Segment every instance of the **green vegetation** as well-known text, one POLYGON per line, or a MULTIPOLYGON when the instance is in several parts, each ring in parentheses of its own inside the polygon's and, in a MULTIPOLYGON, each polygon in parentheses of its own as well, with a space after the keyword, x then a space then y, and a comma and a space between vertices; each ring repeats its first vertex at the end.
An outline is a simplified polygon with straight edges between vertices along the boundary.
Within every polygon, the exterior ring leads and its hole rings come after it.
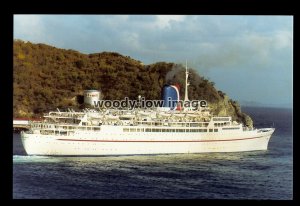
MULTIPOLYGON (((181 98, 184 98, 184 92, 185 70, 183 66, 172 63, 160 62, 149 65, 143 65, 141 62, 114 52, 105 52, 86 55, 73 50, 60 49, 44 44, 35 44, 15 39, 13 47, 13 111, 14 117, 33 117, 42 116, 42 113, 58 108, 68 108, 79 109, 83 107, 82 102, 77 99, 82 99, 83 91, 87 89, 96 89, 101 91, 103 99, 123 99, 128 96, 131 99, 137 99, 138 95, 142 95, 146 99, 160 99, 162 87, 167 83, 179 83, 181 87, 181 98)), ((214 87, 214 83, 198 75, 195 70, 191 70, 192 75, 190 79, 189 98, 205 100, 212 104, 218 104, 224 101, 226 96, 222 91, 217 91, 214 87)), ((246 115, 240 112, 240 108, 235 102, 229 100, 223 104, 229 108, 237 121, 241 121, 246 122, 246 115)), ((220 105, 213 111, 221 110, 220 105)))

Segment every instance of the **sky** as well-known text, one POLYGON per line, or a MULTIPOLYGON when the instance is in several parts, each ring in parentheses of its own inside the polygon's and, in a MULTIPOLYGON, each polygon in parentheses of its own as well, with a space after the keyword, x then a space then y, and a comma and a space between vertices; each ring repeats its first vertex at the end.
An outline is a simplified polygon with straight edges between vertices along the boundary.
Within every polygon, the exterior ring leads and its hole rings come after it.
POLYGON ((224 16, 220 15, 14 15, 14 38, 35 43, 44 43, 59 48, 76 50, 84 54, 97 53, 105 51, 116 52, 140 61, 147 65, 160 61, 184 64, 187 59, 188 67, 195 69, 201 75, 214 82, 217 89, 226 93, 231 99, 239 101, 241 104, 258 103, 268 106, 292 107, 293 97, 293 16, 282 16, 228 15, 224 16))

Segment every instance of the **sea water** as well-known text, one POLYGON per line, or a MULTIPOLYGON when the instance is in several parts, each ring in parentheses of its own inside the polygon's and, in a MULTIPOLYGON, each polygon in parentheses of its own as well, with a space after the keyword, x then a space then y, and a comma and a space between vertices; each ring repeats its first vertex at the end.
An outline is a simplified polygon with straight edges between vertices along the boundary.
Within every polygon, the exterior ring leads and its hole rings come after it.
POLYGON ((293 198, 293 145, 292 122, 292 109, 266 108, 247 108, 241 109, 251 116, 254 121, 254 126, 258 128, 274 126, 276 129, 270 140, 268 150, 264 151, 229 153, 185 154, 155 155, 109 156, 95 157, 63 157, 27 156, 23 148, 19 134, 13 134, 13 199, 33 198, 42 199, 155 199, 257 199, 270 199, 274 200, 281 199, 289 200, 293 198))

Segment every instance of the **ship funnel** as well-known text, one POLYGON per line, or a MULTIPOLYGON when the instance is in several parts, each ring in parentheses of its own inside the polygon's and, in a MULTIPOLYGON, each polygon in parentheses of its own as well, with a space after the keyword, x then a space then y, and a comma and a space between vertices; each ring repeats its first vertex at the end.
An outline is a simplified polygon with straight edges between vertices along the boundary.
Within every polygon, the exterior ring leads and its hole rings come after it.
POLYGON ((164 85, 163 90, 162 88, 162 93, 163 107, 169 108, 172 110, 181 110, 180 102, 179 85, 164 85))

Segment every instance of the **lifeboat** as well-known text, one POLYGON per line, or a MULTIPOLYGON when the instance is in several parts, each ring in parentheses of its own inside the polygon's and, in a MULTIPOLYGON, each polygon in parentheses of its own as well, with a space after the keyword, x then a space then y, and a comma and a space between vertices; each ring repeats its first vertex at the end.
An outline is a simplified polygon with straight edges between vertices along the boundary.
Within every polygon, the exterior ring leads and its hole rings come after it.
POLYGON ((119 116, 117 115, 107 114, 109 115, 105 115, 105 118, 108 119, 119 119, 119 116))
POLYGON ((139 111, 138 113, 139 115, 148 116, 152 113, 144 111, 139 111))

